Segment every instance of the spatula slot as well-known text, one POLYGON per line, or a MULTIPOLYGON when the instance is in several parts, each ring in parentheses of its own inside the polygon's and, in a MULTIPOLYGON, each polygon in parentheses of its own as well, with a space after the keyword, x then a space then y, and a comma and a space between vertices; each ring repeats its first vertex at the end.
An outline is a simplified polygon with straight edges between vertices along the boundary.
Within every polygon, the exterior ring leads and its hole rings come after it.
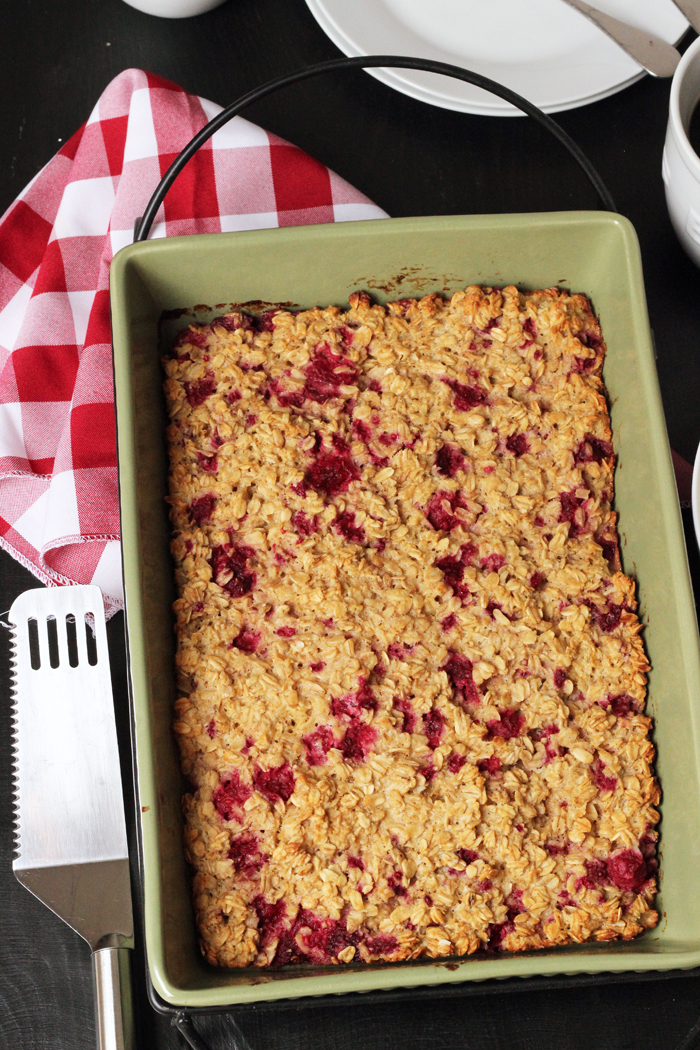
POLYGON ((28 636, 30 656, 30 662, 32 670, 39 670, 41 666, 40 651, 38 629, 38 624, 36 618, 30 618, 28 621, 28 636))
POLYGON ((93 613, 85 613, 85 627, 88 662, 91 666, 95 666, 98 662, 97 651, 97 644, 95 632, 95 622, 93 613))
POLYGON ((72 614, 66 615, 66 631, 68 652, 69 664, 72 667, 77 667, 79 662, 77 637, 76 622, 76 617, 72 614))
POLYGON ((47 629, 49 652, 49 658, 50 666, 55 669, 59 667, 60 663, 59 653, 57 623, 55 616, 47 616, 47 629))

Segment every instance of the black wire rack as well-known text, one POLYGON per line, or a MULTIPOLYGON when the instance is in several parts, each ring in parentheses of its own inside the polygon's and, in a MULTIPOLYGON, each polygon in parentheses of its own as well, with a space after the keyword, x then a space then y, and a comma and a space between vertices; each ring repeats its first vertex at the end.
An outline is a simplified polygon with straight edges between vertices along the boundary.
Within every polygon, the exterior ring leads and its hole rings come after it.
POLYGON ((617 212, 613 198, 594 166, 574 140, 551 117, 528 100, 505 86, 476 72, 454 65, 431 60, 393 55, 381 55, 336 59, 312 65, 274 79, 250 91, 225 108, 213 118, 191 139, 166 171, 154 192, 142 216, 135 222, 134 243, 147 239, 158 210, 168 191, 183 168, 199 149, 205 143, 222 127, 249 106, 282 88, 326 73, 350 69, 403 68, 443 75, 474 85, 500 97, 531 117, 560 141, 586 175, 596 192, 605 210, 617 212))
MULTIPOLYGON (((222 127, 249 106, 283 88, 323 74, 349 69, 398 68, 417 70, 443 75, 474 85, 502 98, 545 128, 561 143, 588 178, 605 210, 617 212, 614 200, 594 166, 577 144, 554 120, 531 102, 505 86, 471 70, 441 62, 397 55, 380 55, 337 59, 315 64, 274 79, 246 93, 215 116, 189 141, 167 170, 152 195, 142 216, 137 219, 134 232, 134 243, 147 240, 160 207, 167 193, 182 170, 200 148, 222 127)), ((158 996, 149 978, 147 990, 150 1004, 158 1013, 168 1016, 193 1050, 210 1050, 193 1024, 193 1016, 202 1015, 306 1009, 327 1004, 328 997, 304 997, 294 1000, 275 1001, 236 1007, 186 1008, 170 1006, 158 996)), ((399 989, 332 997, 334 1002, 346 1005, 453 997, 524 991, 524 982, 514 978, 454 986, 399 989)), ((614 982, 620 983, 664 979, 678 974, 641 974, 631 973, 564 976, 555 978, 527 978, 527 989, 542 991, 614 982)), ((228 1037, 229 1050, 252 1050, 231 1016, 228 1037)))

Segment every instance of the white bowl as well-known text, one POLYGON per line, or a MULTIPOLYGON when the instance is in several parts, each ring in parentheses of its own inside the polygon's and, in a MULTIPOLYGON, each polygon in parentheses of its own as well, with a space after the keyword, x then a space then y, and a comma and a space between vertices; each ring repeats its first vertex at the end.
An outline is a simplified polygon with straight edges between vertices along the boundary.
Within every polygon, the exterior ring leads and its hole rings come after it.
POLYGON ((131 6, 145 13, 168 18, 182 18, 194 16, 208 11, 222 4, 225 0, 124 0, 131 6))
POLYGON ((669 118, 662 167, 668 209, 675 231, 685 250, 696 265, 700 266, 700 159, 693 149, 688 138, 688 132, 693 112, 700 98, 700 38, 698 38, 685 53, 674 75, 671 92, 669 118))

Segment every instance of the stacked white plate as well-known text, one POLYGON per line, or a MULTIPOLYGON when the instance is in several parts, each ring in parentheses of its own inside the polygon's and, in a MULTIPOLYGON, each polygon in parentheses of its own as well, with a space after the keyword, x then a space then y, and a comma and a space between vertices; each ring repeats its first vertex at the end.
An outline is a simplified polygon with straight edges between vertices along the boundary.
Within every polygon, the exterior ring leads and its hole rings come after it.
MULTIPOLYGON (((590 21, 560 0, 305 0, 312 13, 334 44, 348 56, 391 54, 433 59, 465 67, 506 85, 548 113, 582 106, 620 91, 645 75, 641 67, 590 21)), ((441 75, 418 71, 381 69, 367 71, 382 82, 414 98, 448 109, 483 115, 513 116, 522 114, 516 108, 481 89, 441 75)), ((676 44, 689 25, 672 0, 595 0, 596 8, 676 44)))

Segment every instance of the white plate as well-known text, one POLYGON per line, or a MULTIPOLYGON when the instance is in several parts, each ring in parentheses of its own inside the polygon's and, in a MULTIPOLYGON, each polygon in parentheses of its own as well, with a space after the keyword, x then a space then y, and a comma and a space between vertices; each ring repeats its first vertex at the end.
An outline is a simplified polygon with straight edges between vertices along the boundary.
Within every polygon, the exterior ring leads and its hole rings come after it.
MULTIPOLYGON (((620 91, 644 75, 642 68, 591 22, 560 0, 306 0, 309 9, 336 46, 348 56, 390 54, 429 58, 465 67, 506 85, 549 113, 582 106, 620 91)), ((381 68, 367 71, 384 83, 412 97, 447 109, 485 115, 522 115, 513 106, 479 88, 438 74, 381 68)), ((689 25, 672 0, 596 0, 597 8, 676 44, 689 25)))

